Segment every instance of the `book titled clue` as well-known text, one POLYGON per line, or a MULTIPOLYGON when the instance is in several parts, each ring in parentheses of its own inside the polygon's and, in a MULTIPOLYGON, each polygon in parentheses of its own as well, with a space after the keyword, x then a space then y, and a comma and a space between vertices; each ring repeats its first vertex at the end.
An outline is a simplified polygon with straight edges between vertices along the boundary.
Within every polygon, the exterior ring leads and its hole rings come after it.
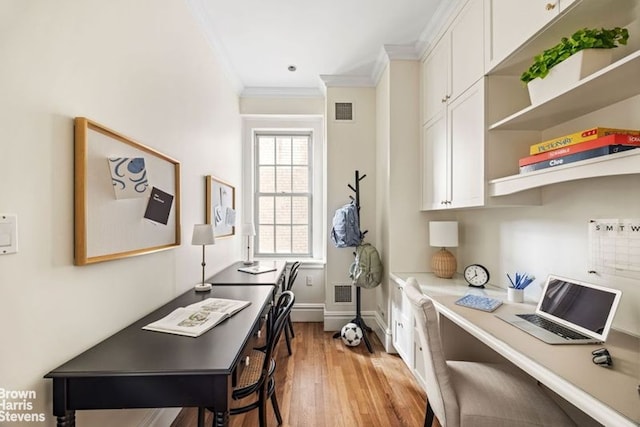
POLYGON ((518 161, 520 167, 535 163, 537 163, 552 159, 593 149, 611 145, 621 145, 640 146, 640 136, 635 135, 613 134, 585 142, 561 148, 522 158, 518 161))
POLYGON ((611 145, 602 147, 552 159, 537 163, 535 163, 520 167, 520 173, 532 172, 532 171, 555 167, 579 161, 602 156, 634 149, 638 148, 637 146, 621 145, 611 145))
POLYGON ((530 146, 530 154, 533 155, 584 142, 593 140, 608 135, 615 134, 640 135, 640 130, 619 129, 596 127, 556 138, 536 144, 530 146))

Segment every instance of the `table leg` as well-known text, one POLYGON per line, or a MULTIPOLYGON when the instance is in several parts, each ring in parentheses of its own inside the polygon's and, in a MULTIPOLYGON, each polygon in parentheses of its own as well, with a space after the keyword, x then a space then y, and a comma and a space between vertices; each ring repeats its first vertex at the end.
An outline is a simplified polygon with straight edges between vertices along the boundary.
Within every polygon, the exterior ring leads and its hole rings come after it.
POLYGON ((201 407, 198 407, 197 420, 197 427, 204 427, 205 415, 205 408, 201 407))
POLYGON ((75 411, 66 411, 66 414, 63 416, 58 416, 57 419, 57 427, 75 427, 75 411))
POLYGON ((228 427, 229 423, 229 412, 227 411, 221 412, 217 411, 213 413, 213 427, 228 427))

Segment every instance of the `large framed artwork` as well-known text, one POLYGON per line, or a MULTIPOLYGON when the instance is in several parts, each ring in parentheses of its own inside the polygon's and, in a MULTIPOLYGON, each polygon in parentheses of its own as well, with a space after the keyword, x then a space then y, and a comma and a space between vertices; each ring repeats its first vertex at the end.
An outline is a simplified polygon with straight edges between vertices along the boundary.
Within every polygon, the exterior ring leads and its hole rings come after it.
POLYGON ((235 220, 236 216, 235 197, 235 187, 213 176, 210 175, 206 177, 206 222, 209 224, 214 224, 215 238, 233 236, 235 233, 235 220))
POLYGON ((180 245, 180 162, 84 117, 79 117, 75 119, 74 155, 75 175, 74 179, 75 247, 75 265, 83 265, 133 256, 169 249, 180 245))

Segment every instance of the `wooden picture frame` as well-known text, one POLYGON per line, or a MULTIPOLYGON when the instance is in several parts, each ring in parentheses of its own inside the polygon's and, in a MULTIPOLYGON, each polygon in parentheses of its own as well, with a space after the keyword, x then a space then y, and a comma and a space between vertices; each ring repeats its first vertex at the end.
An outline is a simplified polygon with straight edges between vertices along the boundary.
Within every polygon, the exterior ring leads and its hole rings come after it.
POLYGON ((206 181, 206 224, 215 224, 214 231, 215 238, 228 237, 235 235, 235 216, 236 211, 235 196, 235 187, 230 184, 210 175, 205 177, 206 181))
POLYGON ((75 216, 74 263, 79 266, 160 251, 179 246, 181 238, 180 207, 180 162, 84 117, 77 117, 74 121, 75 125, 74 148, 74 210, 75 216), (121 170, 131 174, 135 171, 141 179, 134 181, 127 175, 128 188, 141 189, 133 196, 119 192, 126 178, 116 179, 115 170, 121 170), (119 169, 115 166, 116 162, 123 166, 119 169), (130 165, 142 165, 135 168, 130 165))

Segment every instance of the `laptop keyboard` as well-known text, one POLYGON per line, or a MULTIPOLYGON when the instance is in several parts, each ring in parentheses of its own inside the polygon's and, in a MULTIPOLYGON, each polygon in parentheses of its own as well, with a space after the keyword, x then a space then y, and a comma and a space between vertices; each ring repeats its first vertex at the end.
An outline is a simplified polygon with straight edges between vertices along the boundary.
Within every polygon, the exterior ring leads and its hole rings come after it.
POLYGON ((588 339, 588 337, 565 327, 535 314, 518 314, 517 316, 527 321, 551 332, 557 335, 567 339, 588 339))

